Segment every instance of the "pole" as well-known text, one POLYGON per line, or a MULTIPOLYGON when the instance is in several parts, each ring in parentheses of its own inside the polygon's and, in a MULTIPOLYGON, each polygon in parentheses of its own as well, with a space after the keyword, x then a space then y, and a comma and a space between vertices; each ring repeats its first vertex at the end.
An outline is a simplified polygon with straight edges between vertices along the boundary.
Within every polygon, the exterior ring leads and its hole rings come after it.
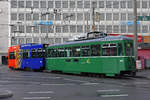
POLYGON ((137 55, 138 57, 137 46, 137 1, 135 0, 133 0, 133 6, 134 10, 133 8, 134 18, 134 52, 135 60, 139 59, 138 58, 137 55))
POLYGON ((87 32, 86 30, 87 33, 89 29, 88 24, 88 11, 87 13, 86 18, 87 24, 86 22, 87 26, 86 28, 87 32))
POLYGON ((95 10, 94 3, 96 2, 93 2, 92 15, 93 20, 92 29, 93 33, 95 30, 95 10))

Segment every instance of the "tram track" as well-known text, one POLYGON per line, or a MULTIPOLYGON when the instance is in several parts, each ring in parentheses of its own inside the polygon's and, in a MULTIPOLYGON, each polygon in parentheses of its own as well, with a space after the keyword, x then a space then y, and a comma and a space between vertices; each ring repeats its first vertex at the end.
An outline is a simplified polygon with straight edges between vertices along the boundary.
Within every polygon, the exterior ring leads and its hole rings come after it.
MULTIPOLYGON (((65 77, 67 76, 67 80, 65 81, 69 81, 71 79, 72 81, 72 79, 71 75, 72 76, 79 77, 84 77, 91 78, 90 80, 88 79, 89 81, 90 82, 87 84, 85 82, 86 85, 89 85, 89 84, 90 83, 91 86, 91 84, 96 83, 100 83, 95 85, 99 85, 104 84, 110 85, 114 85, 116 86, 116 85, 125 87, 130 88, 135 87, 144 89, 148 89, 149 91, 150 87, 150 86, 146 85, 149 84, 145 82, 148 82, 150 79, 150 78, 144 76, 140 76, 140 75, 134 77, 128 76, 112 77, 106 77, 105 75, 93 74, 78 74, 62 73, 56 73, 49 71, 45 71, 45 70, 42 72, 39 73, 52 73, 50 74, 53 76, 52 74, 56 75, 58 77, 56 78, 49 78, 47 75, 47 74, 43 75, 45 76, 46 75, 46 77, 38 77, 44 79, 48 78, 49 80, 52 79, 60 79, 61 77, 61 81, 62 80, 66 79, 65 77), (144 81, 142 82, 139 81, 144 81), (69 79, 68 77, 69 75, 69 79), (113 81, 114 80, 116 81, 113 81)), ((23 75, 19 76, 20 77, 16 76, 16 77, 18 80, 19 82, 20 78, 26 77, 30 78, 29 79, 34 77, 30 76, 23 76, 25 75, 21 76, 23 75)), ((81 82, 81 86, 82 84, 83 86, 84 82, 81 82)), ((7 76, 9 77, 9 75, 5 75, 5 77, 7 76)), ((80 84, 80 82, 78 83, 77 81, 77 84, 80 84)), ((23 72, 28 72, 26 71, 25 71, 23 72)), ((12 80, 10 81, 15 81, 13 80, 12 80)), ((77 79, 73 79, 74 80, 75 80, 77 79)), ((80 79, 79 79, 78 80, 82 80, 80 79)), ((9 80, 11 79, 7 79, 9 80)), ((84 81, 83 79, 82 81, 84 81)))

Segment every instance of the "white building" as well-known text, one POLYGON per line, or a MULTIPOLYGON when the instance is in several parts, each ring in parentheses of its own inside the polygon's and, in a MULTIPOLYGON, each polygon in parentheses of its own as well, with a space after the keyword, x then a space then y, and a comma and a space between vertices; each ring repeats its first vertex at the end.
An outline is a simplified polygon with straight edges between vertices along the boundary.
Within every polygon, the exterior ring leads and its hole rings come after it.
MULTIPOLYGON (((91 30, 92 22, 92 7, 96 8, 95 9, 95 30, 110 33, 129 34, 133 34, 133 0, 11 0, 10 3, 10 17, 9 21, 10 27, 10 31, 9 46, 12 45, 18 44, 29 43, 33 42, 36 43, 58 43, 63 42, 75 35, 83 35, 91 30)), ((138 16, 149 16, 150 14, 150 0, 138 0, 137 2, 138 16)), ((148 21, 139 21, 138 23, 137 21, 138 27, 138 33, 144 35, 150 35, 150 22, 148 21)))
POLYGON ((8 2, 6 1, 0 1, 0 51, 3 52, 4 52, 8 50, 8 2))
POLYGON ((0 1, 0 65, 1 63, 1 56, 7 56, 8 46, 8 32, 9 34, 8 29, 8 1, 2 0, 4 1, 0 1))

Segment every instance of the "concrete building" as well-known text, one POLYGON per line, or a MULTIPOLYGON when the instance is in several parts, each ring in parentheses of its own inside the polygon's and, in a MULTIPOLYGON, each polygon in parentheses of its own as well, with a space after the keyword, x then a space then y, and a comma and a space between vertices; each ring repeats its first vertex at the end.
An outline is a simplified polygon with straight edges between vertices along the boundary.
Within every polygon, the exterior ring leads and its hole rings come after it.
POLYGON ((8 50, 8 2, 6 1, 0 1, 0 51, 2 52, 3 50, 3 52, 8 50))
MULTIPOLYGON (((27 43, 32 43, 30 42, 39 43, 58 43, 63 42, 69 39, 73 36, 78 35, 83 35, 92 30, 92 9, 94 6, 95 10, 95 30, 110 33, 129 34, 133 34, 133 4, 132 0, 10 0, 10 6, 9 10, 10 15, 9 19, 10 29, 9 36, 10 34, 9 41, 9 46, 11 45, 27 43)), ((150 14, 150 0, 137 0, 138 17, 139 16, 149 16, 150 14)), ((149 21, 139 21, 137 22, 138 26, 138 34, 145 35, 150 35, 150 25, 149 21)))
POLYGON ((8 32, 9 34, 8 29, 8 1, 7 1, 3 0, 5 1, 0 1, 0 65, 1 63, 1 56, 7 56, 8 46, 8 32))

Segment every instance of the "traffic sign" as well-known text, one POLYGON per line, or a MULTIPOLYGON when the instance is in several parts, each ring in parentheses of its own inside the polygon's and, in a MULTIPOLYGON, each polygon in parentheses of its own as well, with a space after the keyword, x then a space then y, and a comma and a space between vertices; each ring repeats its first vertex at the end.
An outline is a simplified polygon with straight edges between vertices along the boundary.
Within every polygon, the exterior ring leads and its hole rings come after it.
POLYGON ((150 21, 150 16, 137 16, 137 20, 140 21, 150 21))

